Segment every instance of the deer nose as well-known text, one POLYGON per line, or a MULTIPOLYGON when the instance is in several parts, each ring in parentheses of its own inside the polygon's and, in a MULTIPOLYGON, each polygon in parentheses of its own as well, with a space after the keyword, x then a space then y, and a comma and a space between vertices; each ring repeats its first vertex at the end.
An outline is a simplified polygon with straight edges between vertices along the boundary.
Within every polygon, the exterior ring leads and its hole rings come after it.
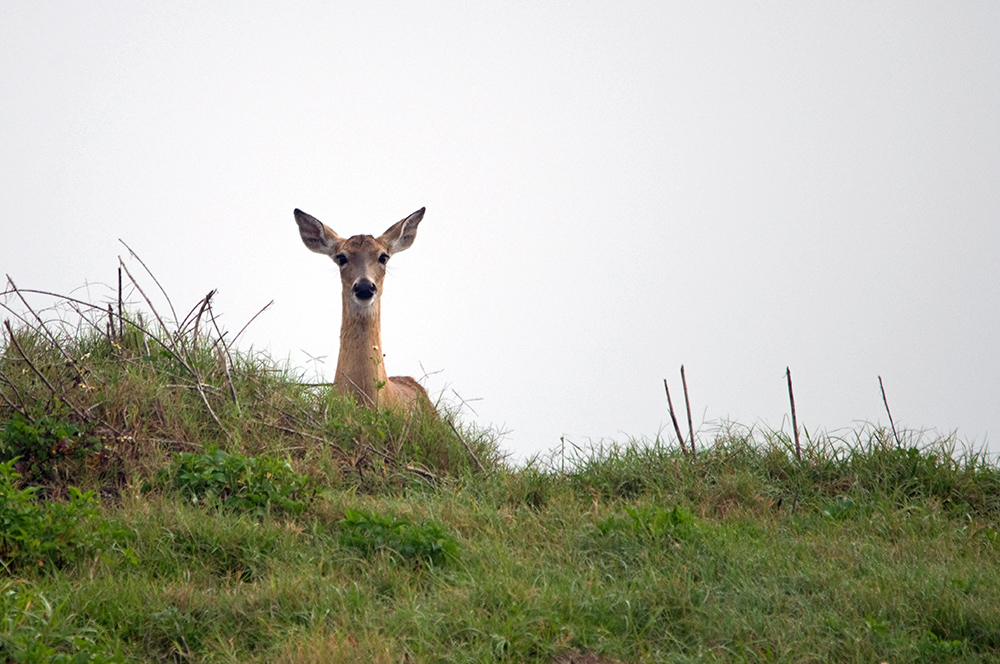
POLYGON ((374 296, 377 290, 376 284, 367 279, 362 279, 353 284, 353 292, 355 297, 361 300, 369 300, 374 296))

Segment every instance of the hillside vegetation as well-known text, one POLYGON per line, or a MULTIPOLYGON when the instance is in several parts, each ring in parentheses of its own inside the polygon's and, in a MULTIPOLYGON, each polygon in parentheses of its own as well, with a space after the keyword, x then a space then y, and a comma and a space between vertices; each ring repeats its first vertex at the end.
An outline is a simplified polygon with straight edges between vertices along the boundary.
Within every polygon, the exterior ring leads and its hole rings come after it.
POLYGON ((799 459, 784 433, 731 426, 702 442, 696 460, 662 439, 576 449, 516 467, 505 461, 495 433, 454 422, 456 414, 403 416, 361 408, 261 353, 239 352, 216 324, 209 295, 185 317, 131 312, 64 299, 59 311, 13 307, 20 292, 8 292, 0 362, 0 662, 589 662, 983 662, 1000 660, 1000 470, 983 455, 958 448, 951 438, 930 439, 908 432, 901 441, 877 427, 807 440, 799 459))

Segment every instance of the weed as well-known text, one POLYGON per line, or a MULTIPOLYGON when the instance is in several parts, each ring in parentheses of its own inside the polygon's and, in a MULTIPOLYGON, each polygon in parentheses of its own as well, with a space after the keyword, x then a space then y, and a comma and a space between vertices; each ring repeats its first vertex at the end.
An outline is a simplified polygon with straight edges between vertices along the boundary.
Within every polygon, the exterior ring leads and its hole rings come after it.
POLYGON ((230 454, 219 448, 203 454, 179 453, 175 455, 173 464, 159 473, 158 483, 169 486, 193 502, 219 506, 260 515, 272 511, 282 511, 294 514, 301 513, 315 493, 312 480, 295 472, 287 460, 281 460, 264 456, 250 457, 239 454, 230 454))
POLYGON ((676 541, 688 541, 697 537, 702 527, 693 513, 684 507, 676 506, 669 511, 653 504, 653 506, 636 507, 626 506, 624 508, 627 518, 612 516, 596 522, 596 526, 602 535, 607 535, 613 532, 625 532, 649 542, 654 542, 667 538, 676 541))
POLYGON ((66 419, 65 409, 50 404, 48 412, 44 404, 40 403, 34 407, 35 418, 20 412, 14 412, 0 430, 0 461, 7 461, 17 458, 16 467, 23 477, 30 479, 44 479, 52 476, 57 462, 61 460, 79 460, 99 450, 101 446, 100 438, 90 434, 88 426, 75 424, 66 419))
POLYGON ((61 567, 112 547, 114 539, 121 536, 121 532, 110 522, 101 518, 94 491, 84 493, 75 487, 69 487, 69 501, 65 503, 50 501, 39 503, 36 499, 37 487, 18 488, 15 481, 21 476, 13 469, 16 459, 0 463, 0 564, 8 573, 25 566, 48 567, 61 567))
POLYGON ((358 510, 346 509, 344 518, 340 521, 341 531, 339 541, 344 546, 355 548, 367 555, 386 550, 394 552, 402 558, 440 566, 459 557, 458 542, 438 524, 432 521, 413 523, 407 519, 380 515, 358 510))

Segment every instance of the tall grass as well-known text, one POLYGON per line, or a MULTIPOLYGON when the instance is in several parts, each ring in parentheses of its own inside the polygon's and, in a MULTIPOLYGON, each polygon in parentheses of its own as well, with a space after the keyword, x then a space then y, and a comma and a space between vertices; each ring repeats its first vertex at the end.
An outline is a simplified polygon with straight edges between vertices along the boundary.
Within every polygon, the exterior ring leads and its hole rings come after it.
POLYGON ((446 420, 456 414, 371 412, 260 353, 237 351, 229 335, 215 327, 208 297, 178 323, 158 314, 81 308, 85 322, 66 327, 22 309, 0 344, 0 660, 23 662, 611 662, 996 661, 1000 656, 1000 468, 981 453, 962 449, 956 440, 908 434, 900 444, 878 426, 809 438, 799 459, 784 432, 728 426, 700 444, 697 461, 662 439, 571 448, 516 468, 504 462, 494 433, 458 424, 461 441, 446 420))

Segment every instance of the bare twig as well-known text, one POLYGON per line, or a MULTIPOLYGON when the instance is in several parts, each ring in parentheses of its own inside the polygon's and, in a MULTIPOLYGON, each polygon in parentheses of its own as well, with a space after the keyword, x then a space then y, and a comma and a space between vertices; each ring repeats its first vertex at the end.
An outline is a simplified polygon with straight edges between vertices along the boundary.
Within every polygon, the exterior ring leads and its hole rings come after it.
POLYGON ((486 470, 475 454, 472 449, 461 434, 451 419, 449 418, 447 421, 452 430, 463 445, 472 459, 473 459, 480 472, 486 473, 486 470))
MULTIPOLYGON (((169 328, 165 323, 157 310, 136 280, 125 265, 123 261, 119 258, 121 267, 129 279, 148 305, 155 318, 159 324, 162 331, 169 336, 169 328)), ((171 341, 169 345, 162 341, 156 340, 166 349, 180 362, 188 369, 187 364, 181 356, 176 351, 175 344, 171 341)))
POLYGON ((696 453, 695 440, 689 399, 684 368, 681 364, 680 373, 681 375, 689 428, 692 459, 696 458, 696 453))
MULTIPOLYGON (((430 481, 436 483, 440 481, 438 477, 429 471, 413 466, 401 466, 396 458, 392 455, 377 449, 369 444, 365 443, 363 447, 372 452, 382 457, 386 460, 407 471, 421 476, 430 481)), ((353 441, 357 444, 357 440, 353 441)))
POLYGON ((194 322, 192 341, 193 345, 197 347, 198 341, 199 329, 202 317, 205 311, 210 305, 212 298, 217 291, 213 288, 203 299, 194 322))
POLYGON ((118 337, 119 341, 124 335, 124 326, 123 303, 122 272, 121 267, 118 267, 118 274, 118 337))
POLYGON ((668 405, 668 409, 675 433, 678 439, 682 453, 687 454, 687 451, 682 434, 679 428, 678 422, 672 404, 667 379, 663 380, 668 405))
POLYGON ((271 300, 268 304, 261 308, 240 330, 232 340, 231 345, 235 345, 240 336, 241 336, 254 320, 274 304, 274 300, 271 300))
POLYGON ((0 398, 13 410, 18 412, 32 423, 34 423, 34 419, 29 414, 23 398, 12 381, 2 372, 0 372, 0 379, 10 387, 14 394, 14 397, 20 402, 20 406, 14 403, 0 390, 0 398))
MULTIPOLYGON (((78 305, 93 310, 104 310, 103 305, 98 305, 65 295, 34 289, 18 289, 23 293, 28 293, 56 298, 61 300, 70 305, 78 305)), ((122 320, 124 322, 136 328, 144 334, 143 341, 147 356, 151 354, 148 347, 146 335, 166 350, 179 361, 181 361, 169 344, 147 329, 138 325, 132 321, 122 320)), ((0 305, 13 313, 23 322, 27 323, 24 318, 5 305, 0 301, 0 305)), ((83 317, 84 321, 91 325, 95 330, 100 331, 100 327, 94 326, 89 319, 83 317)), ((7 295, 15 291, 0 292, 0 296, 7 295)))
POLYGON ((797 459, 801 460, 801 452, 799 431, 798 429, 795 405, 790 368, 786 366, 786 375, 791 408, 791 413, 794 436, 795 450, 797 459))
POLYGON ((222 346, 219 353, 223 368, 227 381, 231 396, 236 407, 238 414, 242 415, 231 373, 230 368, 232 361, 229 349, 224 340, 224 335, 219 328, 210 303, 208 309, 210 320, 218 335, 218 344, 222 346))
MULTIPOLYGON (((123 240, 119 239, 120 243, 127 248, 131 256, 136 259, 145 270, 148 275, 152 278, 154 282, 160 290, 170 307, 173 318, 176 324, 178 319, 171 300, 162 286, 151 271, 140 257, 123 240)), ((135 285, 135 281, 129 273, 129 277, 135 285)), ((127 268, 126 269, 126 273, 128 273, 127 268)), ((147 304, 149 301, 147 297, 147 304)))
POLYGON ((107 310, 108 318, 105 333, 109 345, 113 345, 115 343, 116 329, 115 319, 112 304, 107 304, 107 310))
POLYGON ((878 376, 878 379, 883 400, 889 419, 894 438, 898 448, 902 447, 899 437, 897 433, 891 413, 888 404, 881 376, 878 376))
POLYGON ((256 420, 261 424, 284 432, 310 439, 326 444, 340 452, 344 451, 337 445, 321 437, 305 432, 280 425, 266 422, 260 420, 256 420))

